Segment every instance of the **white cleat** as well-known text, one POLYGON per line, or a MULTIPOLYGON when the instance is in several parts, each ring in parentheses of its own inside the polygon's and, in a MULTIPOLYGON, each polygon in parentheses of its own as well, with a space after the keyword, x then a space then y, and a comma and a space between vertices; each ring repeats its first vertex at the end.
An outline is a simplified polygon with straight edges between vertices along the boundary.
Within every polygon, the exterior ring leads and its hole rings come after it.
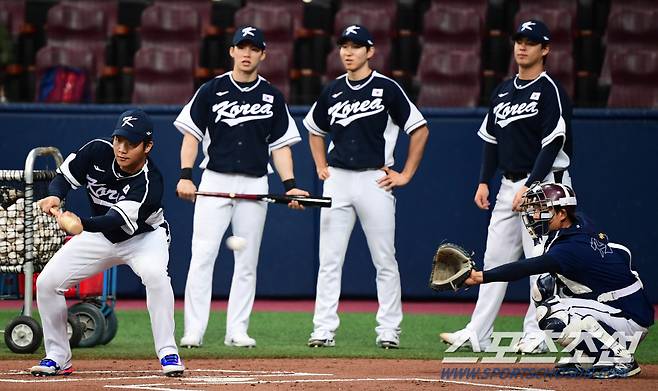
POLYGON ((250 337, 246 334, 239 334, 231 337, 226 337, 224 342, 226 346, 252 348, 256 346, 256 340, 250 337))
POLYGON ((183 336, 180 341, 180 345, 181 347, 192 348, 197 348, 201 347, 202 343, 201 338, 199 338, 192 336, 183 336))
POLYGON ((543 337, 539 338, 535 337, 525 337, 520 340, 515 346, 516 353, 523 354, 538 354, 547 353, 549 350, 547 345, 545 342, 543 337))
POLYGON ((451 333, 448 332, 440 333, 439 338, 445 343, 449 345, 456 345, 460 349, 469 350, 475 352, 481 352, 485 351, 489 344, 482 344, 477 341, 477 336, 471 332, 466 329, 464 329, 451 333))

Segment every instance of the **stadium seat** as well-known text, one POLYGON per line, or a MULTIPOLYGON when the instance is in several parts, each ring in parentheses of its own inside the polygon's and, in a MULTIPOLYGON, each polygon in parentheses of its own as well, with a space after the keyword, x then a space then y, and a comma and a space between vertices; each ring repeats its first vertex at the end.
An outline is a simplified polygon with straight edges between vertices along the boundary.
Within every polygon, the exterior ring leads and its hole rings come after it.
POLYGON ((194 57, 190 51, 179 47, 148 47, 139 49, 135 55, 134 82, 132 103, 141 104, 184 104, 189 100, 194 92, 194 57))
POLYGON ((86 72, 89 79, 88 87, 89 97, 92 98, 95 96, 96 80, 93 76, 97 73, 96 66, 98 62, 93 51, 78 47, 60 47, 47 45, 39 50, 36 55, 36 91, 35 98, 38 99, 39 92, 42 80, 45 73, 48 69, 57 66, 63 66, 77 68, 86 72))
POLYGON ((244 25, 252 25, 261 29, 265 35, 266 42, 283 41, 289 41, 292 45, 293 33, 293 16, 288 12, 287 8, 274 5, 257 5, 249 3, 235 13, 235 26, 238 27, 244 25))
POLYGON ((261 64, 259 67, 259 73, 273 85, 282 92, 287 102, 289 101, 290 95, 290 73, 292 58, 292 54, 284 48, 280 49, 275 47, 269 47, 266 51, 267 57, 261 64))
MULTIPOLYGON (((206 31, 204 30, 211 25, 212 1, 210 0, 176 0, 175 5, 192 9, 196 11, 200 18, 200 32, 206 31)), ((172 4, 172 0, 156 0, 156 3, 172 4)))
POLYGON ((64 1, 52 7, 48 10, 46 26, 48 46, 55 47, 65 47, 92 50, 96 61, 95 72, 100 75, 105 64, 105 52, 108 35, 108 17, 105 11, 101 8, 92 7, 81 2, 64 1))
POLYGON ((25 16, 25 5, 23 1, 3 0, 0 3, 0 25, 3 25, 7 27, 7 31, 15 38, 19 35, 24 24, 25 16))
POLYGON ((612 84, 608 101, 608 107, 658 108, 658 53, 654 50, 631 50, 624 52, 617 52, 612 55, 610 59, 610 67, 612 80, 612 84))
POLYGON ((142 15, 140 32, 142 48, 151 47, 177 48, 189 51, 193 55, 195 67, 198 65, 201 30, 201 20, 197 12, 193 9, 175 4, 165 3, 154 3, 153 5, 145 9, 142 15))
POLYGON ((484 21, 478 12, 470 8, 455 8, 433 7, 425 13, 424 20, 423 39, 425 43, 437 44, 447 49, 458 48, 465 49, 470 49, 479 52, 481 47, 483 35, 483 27, 484 21))
POLYGON ((417 101, 419 106, 427 107, 431 106, 454 107, 475 107, 479 104, 480 88, 480 67, 481 63, 479 53, 471 51, 462 51, 456 50, 446 51, 440 46, 426 45, 421 56, 418 72, 421 87, 417 101))

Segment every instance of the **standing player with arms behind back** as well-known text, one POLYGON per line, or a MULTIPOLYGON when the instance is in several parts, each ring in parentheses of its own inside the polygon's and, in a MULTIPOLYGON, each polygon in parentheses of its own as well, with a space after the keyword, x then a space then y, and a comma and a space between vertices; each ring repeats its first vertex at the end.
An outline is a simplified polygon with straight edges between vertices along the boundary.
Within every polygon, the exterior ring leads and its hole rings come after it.
MULTIPOLYGON (((489 183, 498 168, 504 173, 489 226, 484 262, 484 270, 499 266, 503 262, 518 260, 523 254, 527 259, 540 249, 524 229, 518 210, 524 193, 533 182, 544 180, 571 185, 571 179, 567 170, 571 163, 572 149, 571 123, 572 107, 570 100, 558 82, 549 76, 544 69, 544 61, 549 53, 550 31, 541 21, 531 20, 521 23, 513 37, 514 43, 514 57, 519 69, 516 77, 501 83, 493 92, 491 106, 477 134, 484 140, 483 158, 478 188, 475 195, 475 204, 484 211, 489 209, 489 183)), ((439 336, 445 343, 460 345, 468 343, 473 351, 485 351, 491 342, 494 321, 497 316, 507 288, 506 281, 481 286, 477 302, 470 323, 463 329, 454 333, 443 333, 439 336)), ((539 353, 545 351, 544 335, 537 324, 534 305, 530 305, 524 321, 524 335, 517 348, 520 353, 539 353)), ((538 276, 530 276, 531 288, 538 276)))
MULTIPOLYGON (((234 252, 235 265, 228 302, 225 344, 229 346, 254 347, 257 342, 247 334, 250 316, 255 296, 258 258, 268 203, 194 196, 197 189, 192 179, 192 168, 197 156, 199 142, 203 142, 204 158, 200 166, 204 171, 198 191, 258 194, 268 193, 268 163, 271 150, 273 162, 288 195, 309 195, 296 187, 290 146, 301 140, 297 127, 289 113, 282 94, 257 73, 259 65, 265 58, 266 48, 263 33, 255 27, 245 26, 236 30, 229 53, 234 61, 234 69, 202 85, 173 123, 184 136, 181 148, 181 177, 177 187, 177 194, 184 199, 195 202, 192 253, 185 291, 185 330, 180 345, 190 347, 200 347, 208 324, 212 291, 213 270, 223 234, 231 223, 233 234, 246 239, 247 247, 234 252)), ((301 208, 296 200, 288 205, 293 208, 301 208)))
POLYGON ((309 142, 319 179, 324 181, 324 196, 332 197, 332 207, 321 211, 319 255, 320 262, 318 276, 313 331, 308 342, 310 347, 329 347, 335 345, 334 337, 339 324, 337 310, 341 287, 341 274, 348 242, 357 216, 360 220, 377 273, 376 278, 379 307, 377 315, 376 344, 384 348, 398 348, 402 315, 400 278, 394 249, 395 223, 395 199, 392 188, 406 185, 413 177, 420 163, 429 132, 424 118, 397 83, 370 68, 368 61, 375 54, 374 43, 369 32, 363 26, 353 25, 345 29, 338 41, 341 60, 347 72, 329 84, 324 90, 303 121, 309 132, 309 142), (409 152, 404 168, 400 173, 392 169, 395 143, 400 129, 410 136, 409 152), (331 141, 328 154, 324 138, 331 134, 331 141))
POLYGON ((148 155, 153 146, 153 125, 147 114, 140 110, 129 110, 120 115, 111 139, 93 139, 75 153, 70 154, 58 169, 58 173, 49 186, 49 196, 39 201, 40 208, 46 213, 57 215, 59 224, 63 227, 62 216, 82 224, 83 231, 58 250, 37 278, 37 302, 43 326, 46 357, 29 371, 36 376, 69 375, 72 371, 72 356, 66 329, 67 309, 64 293, 70 287, 89 277, 116 265, 126 264, 139 276, 146 289, 148 311, 150 316, 155 347, 165 376, 181 376, 184 370, 175 342, 174 297, 167 271, 169 256, 169 232, 162 208, 163 182, 161 174, 148 155), (58 213, 58 208, 70 190, 85 187, 91 204, 93 216, 89 218, 79 218, 71 212, 58 213))

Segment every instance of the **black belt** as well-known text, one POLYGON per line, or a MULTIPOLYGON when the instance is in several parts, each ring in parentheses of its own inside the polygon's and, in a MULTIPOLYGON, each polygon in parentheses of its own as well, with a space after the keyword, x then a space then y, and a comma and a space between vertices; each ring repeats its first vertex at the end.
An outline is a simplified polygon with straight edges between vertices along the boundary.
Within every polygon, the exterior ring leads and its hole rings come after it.
POLYGON ((502 174, 505 178, 514 182, 527 178, 529 174, 528 172, 517 172, 509 171, 502 174))
MULTIPOLYGON (((517 172, 509 171, 502 174, 505 178, 514 182, 519 181, 528 177, 529 173, 527 172, 517 172)), ((564 175, 565 170, 553 171, 555 183, 561 183, 564 175)))

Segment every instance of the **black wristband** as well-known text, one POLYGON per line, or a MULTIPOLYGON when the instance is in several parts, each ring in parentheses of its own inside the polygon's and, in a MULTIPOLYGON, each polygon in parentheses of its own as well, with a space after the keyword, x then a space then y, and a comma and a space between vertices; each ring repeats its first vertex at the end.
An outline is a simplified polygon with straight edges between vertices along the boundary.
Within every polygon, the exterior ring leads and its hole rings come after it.
POLYGON ((290 179, 285 180, 282 182, 286 192, 290 191, 292 189, 296 188, 296 182, 294 178, 292 178, 290 179))
POLYGON ((182 168, 180 174, 180 179, 192 180, 192 168, 182 168))

